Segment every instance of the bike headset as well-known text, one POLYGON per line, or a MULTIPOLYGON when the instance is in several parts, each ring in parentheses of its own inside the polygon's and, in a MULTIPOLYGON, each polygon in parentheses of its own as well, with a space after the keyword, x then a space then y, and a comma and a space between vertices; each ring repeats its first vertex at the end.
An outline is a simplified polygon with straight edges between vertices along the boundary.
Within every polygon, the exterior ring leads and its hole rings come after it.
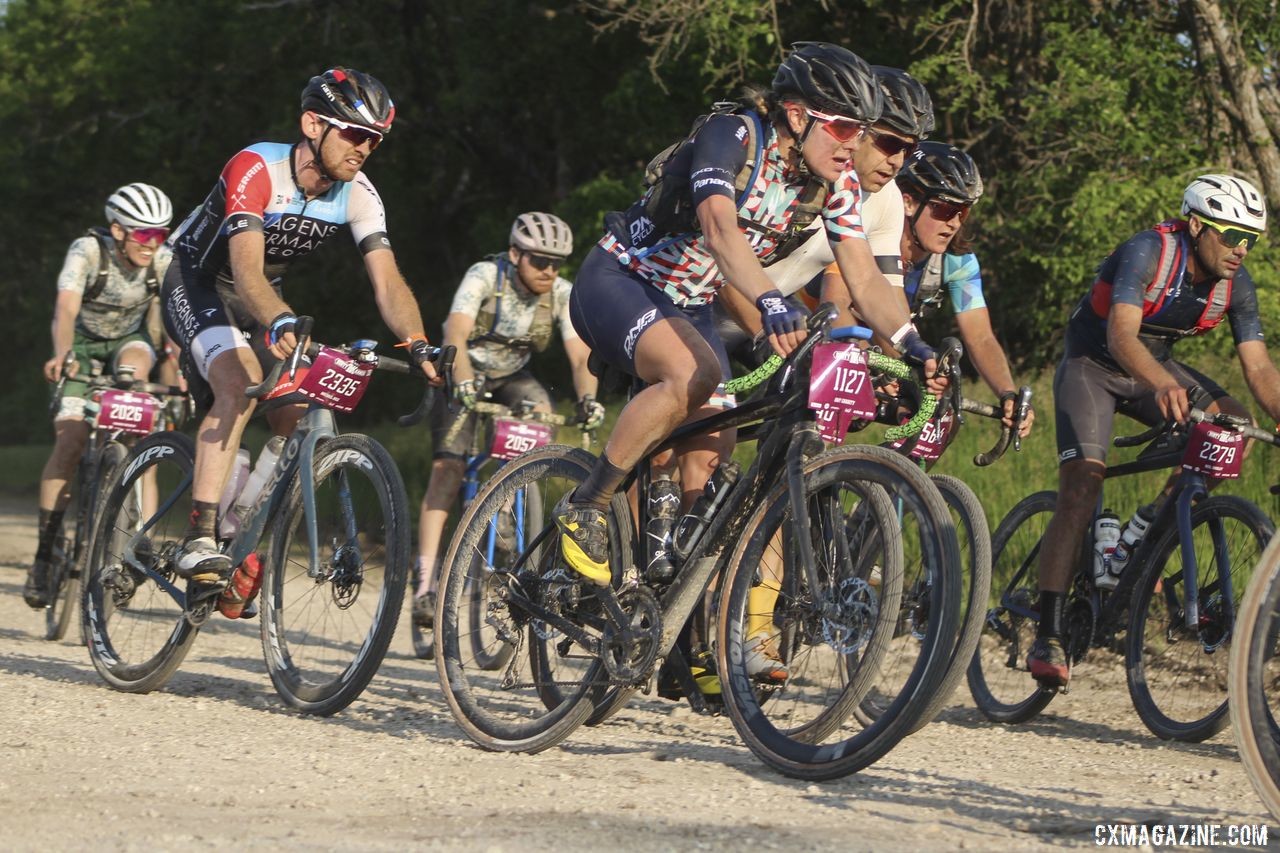
MULTIPOLYGON (((395 107, 385 86, 373 76, 348 68, 337 67, 310 78, 301 95, 301 108, 303 112, 312 112, 367 129, 383 137, 389 133, 395 116, 395 107)), ((330 174, 323 164, 320 149, 328 134, 335 129, 334 125, 324 122, 325 126, 318 141, 303 137, 313 157, 313 161, 322 177, 334 184, 342 181, 330 174)), ((295 171, 292 156, 290 162, 291 172, 295 171)), ((298 176, 292 174, 296 186, 298 176)))

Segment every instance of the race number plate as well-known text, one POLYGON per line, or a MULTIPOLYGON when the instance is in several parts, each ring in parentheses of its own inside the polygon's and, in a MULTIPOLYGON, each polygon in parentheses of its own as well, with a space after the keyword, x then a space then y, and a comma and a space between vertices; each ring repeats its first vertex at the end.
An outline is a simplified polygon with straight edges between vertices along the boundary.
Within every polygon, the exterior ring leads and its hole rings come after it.
MULTIPOLYGON (((928 462, 936 461, 949 444, 956 427, 954 411, 949 408, 941 418, 926 422, 916 443, 909 453, 911 458, 928 462)), ((893 449, 901 447, 905 440, 892 444, 893 449)))
POLYGON ((372 366, 365 365, 347 357, 341 351, 322 346, 314 361, 298 385, 297 391, 324 406, 339 412, 351 412, 364 394, 373 371, 372 366))
POLYGON ((1203 423, 1193 424, 1182 462, 1182 468, 1217 479, 1239 479, 1244 451, 1245 437, 1240 433, 1203 423))
POLYGON ((496 418, 494 422, 494 437, 490 452, 491 457, 503 460, 512 460, 525 453, 551 443, 554 438, 554 430, 550 425, 524 421, 496 418))
POLYGON ((876 412, 876 400, 868 372, 865 352, 855 344, 823 343, 816 346, 813 352, 809 393, 809 408, 815 412, 820 432, 826 441, 842 444, 852 419, 873 419, 876 412))
POLYGON ((103 391, 98 400, 99 410, 96 420, 96 426, 101 429, 114 430, 137 435, 147 435, 152 431, 160 405, 158 400, 150 395, 110 389, 103 391))

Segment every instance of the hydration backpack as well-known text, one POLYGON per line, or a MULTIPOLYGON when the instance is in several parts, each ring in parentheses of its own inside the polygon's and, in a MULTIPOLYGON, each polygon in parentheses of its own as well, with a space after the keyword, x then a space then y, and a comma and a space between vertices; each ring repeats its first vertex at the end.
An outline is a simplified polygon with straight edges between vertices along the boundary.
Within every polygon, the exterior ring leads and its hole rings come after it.
POLYGON ((514 338, 497 333, 496 328, 501 315, 502 301, 506 293, 506 281, 514 274, 509 259, 499 253, 485 258, 497 265, 495 292, 486 300, 477 313, 476 322, 468 342, 485 341, 516 349, 544 351, 550 342, 553 330, 552 304, 554 289, 539 296, 532 323, 527 335, 514 338))

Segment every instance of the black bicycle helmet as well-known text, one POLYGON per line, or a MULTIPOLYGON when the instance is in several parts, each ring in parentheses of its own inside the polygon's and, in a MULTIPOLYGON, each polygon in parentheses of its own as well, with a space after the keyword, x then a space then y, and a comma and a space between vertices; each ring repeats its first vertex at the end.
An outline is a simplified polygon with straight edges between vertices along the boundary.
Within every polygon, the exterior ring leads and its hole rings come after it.
POLYGON ((389 133, 395 114, 395 107, 385 86, 373 76, 348 68, 333 68, 311 78, 302 92, 301 110, 311 111, 372 130, 383 135, 389 133))
POLYGON ((850 51, 837 45, 821 42, 799 42, 792 45, 792 51, 781 64, 772 83, 772 91, 778 99, 798 98, 816 110, 872 124, 879 119, 884 106, 884 96, 874 73, 865 61, 850 51))
POLYGON ((932 101, 924 85, 903 70, 884 66, 870 66, 878 80, 884 97, 884 107, 877 123, 886 126, 900 134, 922 140, 932 132, 935 126, 932 101))
POLYGON ((896 179, 899 186, 904 192, 912 192, 924 199, 937 198, 959 204, 974 204, 983 194, 983 183, 975 162, 967 153, 945 142, 921 142, 899 172, 896 179))

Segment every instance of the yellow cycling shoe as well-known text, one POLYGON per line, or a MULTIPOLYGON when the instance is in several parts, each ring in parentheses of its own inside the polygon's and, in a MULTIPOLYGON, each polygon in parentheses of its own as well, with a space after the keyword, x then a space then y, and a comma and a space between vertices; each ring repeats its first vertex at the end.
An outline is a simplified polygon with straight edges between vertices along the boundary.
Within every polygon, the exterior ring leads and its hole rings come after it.
POLYGON ((569 503, 566 496, 555 509, 553 517, 561 532, 561 552, 568 566, 587 580, 601 586, 608 586, 612 579, 608 558, 608 524, 605 512, 594 505, 569 503))

